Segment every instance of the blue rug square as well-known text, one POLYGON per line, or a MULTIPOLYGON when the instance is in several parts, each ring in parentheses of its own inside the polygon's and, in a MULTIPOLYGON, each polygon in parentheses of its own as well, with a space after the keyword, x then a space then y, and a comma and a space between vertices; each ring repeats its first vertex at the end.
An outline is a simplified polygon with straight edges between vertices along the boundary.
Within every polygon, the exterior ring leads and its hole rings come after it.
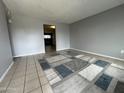
POLYGON ((95 83, 96 85, 106 91, 112 79, 113 78, 105 74, 104 74, 101 76, 100 77, 95 83))
POLYGON ((39 62, 43 70, 46 70, 51 68, 49 64, 48 65, 48 61, 47 63, 43 58, 43 60, 39 60, 39 62))
POLYGON ((72 71, 65 66, 64 65, 60 65, 56 67, 55 66, 56 71, 64 78, 74 72, 72 72, 72 71))
POLYGON ((100 60, 97 61, 93 64, 95 64, 101 67, 104 67, 110 63, 100 60))

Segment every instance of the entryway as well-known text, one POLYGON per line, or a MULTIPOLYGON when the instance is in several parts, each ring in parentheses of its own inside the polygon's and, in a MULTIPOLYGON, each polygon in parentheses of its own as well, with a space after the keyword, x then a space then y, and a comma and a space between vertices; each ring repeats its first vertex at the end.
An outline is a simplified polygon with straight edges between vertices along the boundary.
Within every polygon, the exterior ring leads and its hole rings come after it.
POLYGON ((56 26, 54 25, 45 24, 43 25, 44 31, 44 37, 45 47, 45 51, 46 53, 55 52, 56 50, 56 26))

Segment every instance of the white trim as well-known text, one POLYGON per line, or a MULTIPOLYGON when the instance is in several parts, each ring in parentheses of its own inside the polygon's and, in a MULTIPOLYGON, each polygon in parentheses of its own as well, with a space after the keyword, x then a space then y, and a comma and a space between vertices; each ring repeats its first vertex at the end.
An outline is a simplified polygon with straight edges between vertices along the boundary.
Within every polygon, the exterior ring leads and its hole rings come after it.
POLYGON ((109 58, 121 61, 124 61, 124 59, 114 57, 110 56, 97 53, 87 51, 78 49, 73 48, 69 48, 72 49, 80 51, 91 54, 100 56, 109 58))
MULTIPOLYGON (((27 56, 40 54, 45 54, 45 50, 44 52, 40 52, 32 53, 25 54, 13 56, 14 58, 18 57, 22 57, 27 56)), ((56 51, 64 50, 67 49, 71 49, 69 48, 64 48, 62 49, 57 49, 56 51)))
POLYGON ((35 53, 31 53, 19 55, 13 56, 14 58, 18 57, 22 57, 27 56, 40 54, 44 53, 46 52, 37 52, 35 53))
POLYGON ((10 70, 14 63, 13 60, 12 62, 3 74, 0 78, 0 83, 2 81, 7 74, 9 70, 10 70))
POLYGON ((71 49, 69 48, 64 48, 62 49, 57 49, 57 51, 66 50, 67 49, 71 49))
POLYGON ((124 67, 123 66, 112 63, 111 66, 115 67, 116 68, 123 69, 124 71, 124 67))

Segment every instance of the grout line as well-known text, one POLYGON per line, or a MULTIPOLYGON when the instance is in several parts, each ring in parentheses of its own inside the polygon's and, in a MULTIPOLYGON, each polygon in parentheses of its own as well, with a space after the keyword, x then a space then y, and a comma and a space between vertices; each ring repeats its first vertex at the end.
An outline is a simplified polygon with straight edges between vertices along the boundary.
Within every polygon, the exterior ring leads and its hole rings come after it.
POLYGON ((35 63, 36 73, 37 71, 38 78, 40 85, 42 93, 43 93, 43 91, 42 86, 40 81, 40 77, 38 73, 38 70, 36 64, 36 62, 37 58, 36 60, 34 56, 33 55, 33 59, 35 63))
POLYGON ((39 88, 36 88, 26 93, 31 93, 41 87, 37 87, 39 88))
POLYGON ((24 83, 23 92, 24 93, 25 91, 26 80, 26 76, 27 68, 27 63, 28 57, 26 57, 26 62, 25 73, 24 83))

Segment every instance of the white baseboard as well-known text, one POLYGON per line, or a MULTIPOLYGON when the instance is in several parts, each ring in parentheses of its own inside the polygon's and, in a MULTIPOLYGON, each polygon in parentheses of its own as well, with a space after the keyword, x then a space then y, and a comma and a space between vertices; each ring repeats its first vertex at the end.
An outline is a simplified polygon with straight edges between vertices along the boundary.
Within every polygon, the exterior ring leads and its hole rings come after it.
POLYGON ((13 56, 14 58, 19 57, 29 56, 34 55, 45 53, 46 52, 38 52, 34 53, 31 53, 19 55, 13 56))
MULTIPOLYGON (((14 58, 19 57, 29 56, 34 55, 41 54, 45 54, 45 51, 41 52, 30 53, 24 54, 13 56, 14 58)), ((57 51, 65 50, 66 49, 71 49, 69 48, 65 48, 63 49, 57 49, 57 51)))
POLYGON ((57 49, 57 51, 66 50, 67 49, 71 49, 69 48, 64 48, 62 49, 57 49))
POLYGON ((124 59, 114 57, 110 56, 97 53, 87 51, 78 49, 73 48, 69 48, 72 49, 83 52, 91 54, 100 56, 109 58, 121 61, 124 61, 124 59))
POLYGON ((3 74, 0 78, 0 83, 2 81, 7 74, 9 70, 10 70, 14 63, 13 60, 12 62, 3 74))

